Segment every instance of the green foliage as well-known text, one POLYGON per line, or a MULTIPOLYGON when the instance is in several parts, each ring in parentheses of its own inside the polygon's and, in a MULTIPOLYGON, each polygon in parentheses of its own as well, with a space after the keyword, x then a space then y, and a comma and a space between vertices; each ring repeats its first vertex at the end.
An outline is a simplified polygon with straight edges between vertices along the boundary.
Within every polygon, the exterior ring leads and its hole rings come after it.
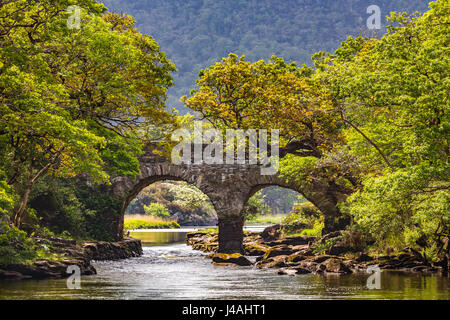
POLYGON ((163 205, 159 203, 152 203, 147 206, 147 205, 144 206, 145 214, 157 217, 166 218, 170 217, 170 214, 167 208, 163 205))
POLYGON ((59 234, 66 231, 76 237, 88 237, 86 229, 86 223, 84 215, 86 210, 82 202, 77 198, 75 190, 75 184, 68 180, 46 177, 37 183, 30 198, 29 206, 35 210, 36 214, 39 218, 39 224, 44 227, 48 228, 54 233, 59 234))
POLYGON ((122 204, 120 200, 112 195, 106 196, 104 192, 96 185, 91 185, 84 181, 80 181, 74 180, 75 186, 74 190, 76 197, 83 205, 83 212, 87 234, 90 237, 97 240, 110 241, 114 241, 117 232, 116 225, 117 221, 119 221, 120 209, 122 204))
POLYGON ((2 180, 1 181, 2 175, 0 171, 0 218, 2 218, 2 216, 8 216, 10 212, 13 208, 16 196, 12 187, 8 185, 6 181, 2 180))
POLYGON ((318 242, 315 244, 313 252, 317 254, 324 254, 334 246, 335 246, 339 239, 337 238, 333 238, 320 242, 318 242))
POLYGON ((67 8, 73 1, 48 2, 18 0, 0 4, 0 45, 1 72, 0 77, 0 137, 2 168, 9 183, 20 197, 20 202, 14 212, 13 223, 18 226, 26 209, 28 197, 36 182, 48 174, 60 177, 73 177, 79 174, 88 174, 92 181, 98 183, 109 183, 109 178, 121 175, 136 177, 139 173, 137 156, 141 153, 142 143, 137 131, 145 121, 157 124, 171 121, 171 115, 165 111, 166 90, 173 84, 170 74, 176 68, 159 49, 158 45, 152 37, 139 33, 134 26, 135 22, 130 16, 106 13, 103 5, 91 0, 77 1, 81 8, 81 28, 72 30, 67 27, 67 8))
POLYGON ((289 181, 303 181, 307 182, 309 173, 313 170, 318 161, 317 157, 300 157, 293 155, 288 155, 280 161, 280 174, 289 181))
POLYGON ((208 196, 201 191, 197 188, 190 185, 186 183, 177 183, 169 185, 169 192, 173 193, 174 199, 174 203, 178 204, 182 207, 187 207, 193 209, 198 209, 203 211, 208 212, 214 211, 214 208, 208 196))
POLYGON ((368 177, 364 184, 363 190, 357 192, 348 198, 347 202, 343 205, 343 209, 352 214, 356 223, 368 234, 376 240, 378 247, 383 248, 388 246, 400 248, 406 246, 417 247, 431 258, 435 259, 438 249, 444 243, 440 243, 450 231, 450 196, 446 190, 436 190, 430 189, 426 177, 427 168, 411 168, 396 171, 392 173, 387 173, 379 177, 368 177))
POLYGON ((62 237, 67 237, 79 239, 108 240, 113 240, 110 236, 116 232, 113 230, 116 217, 113 213, 118 212, 121 204, 119 200, 100 192, 97 186, 89 186, 84 182, 77 179, 67 179, 51 177, 45 177, 37 183, 30 196, 29 206, 36 218, 32 219, 28 217, 24 219, 24 227, 31 231, 35 228, 41 231, 46 229, 53 234, 62 237))
POLYGON ((14 263, 25 263, 30 260, 36 256, 35 245, 32 239, 28 237, 27 233, 15 227, 11 226, 4 222, 0 222, 0 265, 6 265, 14 263))
POLYGON ((342 206, 343 210, 353 216, 356 223, 375 240, 379 249, 390 247, 400 249, 405 246, 416 248, 430 259, 438 259, 448 253, 449 217, 449 154, 448 141, 450 124, 448 99, 449 87, 448 83, 450 58, 448 49, 449 17, 450 2, 446 1, 430 2, 430 10, 422 16, 392 13, 389 19, 393 24, 382 39, 349 39, 335 55, 328 56, 323 62, 327 62, 328 67, 324 67, 317 77, 326 82, 336 104, 336 110, 349 126, 345 133, 351 151, 365 168, 366 174, 362 180, 363 187, 349 198, 342 206), (349 47, 356 48, 351 55, 345 53, 349 47))
POLYGON ((270 214, 268 215, 255 215, 250 218, 252 219, 246 219, 246 223, 249 224, 262 224, 260 225, 269 224, 277 224, 281 222, 285 217, 287 215, 281 214, 276 215, 270 214))
POLYGON ((263 189, 261 193, 263 197, 265 205, 271 208, 271 214, 286 214, 290 212, 296 203, 306 201, 299 193, 293 190, 287 189, 276 186, 272 186, 263 189))
POLYGON ((175 221, 148 221, 136 219, 125 219, 124 225, 124 229, 127 230, 149 229, 173 229, 180 228, 180 225, 175 221))
POLYGON ((245 220, 250 221, 254 220, 257 216, 266 216, 270 214, 271 213, 271 209, 265 204, 264 197, 261 190, 257 192, 253 195, 253 196, 249 198, 243 209, 242 214, 245 220))
POLYGON ((293 233, 303 232, 303 230, 308 229, 305 234, 313 235, 310 233, 314 233, 314 235, 322 230, 323 226, 323 220, 320 212, 312 203, 306 202, 297 205, 293 208, 292 212, 284 219, 282 223, 283 227, 283 231, 288 234, 293 233))
POLYGON ((315 221, 313 227, 310 229, 303 229, 300 233, 301 235, 305 235, 318 237, 322 236, 322 231, 324 227, 324 223, 321 219, 315 221))

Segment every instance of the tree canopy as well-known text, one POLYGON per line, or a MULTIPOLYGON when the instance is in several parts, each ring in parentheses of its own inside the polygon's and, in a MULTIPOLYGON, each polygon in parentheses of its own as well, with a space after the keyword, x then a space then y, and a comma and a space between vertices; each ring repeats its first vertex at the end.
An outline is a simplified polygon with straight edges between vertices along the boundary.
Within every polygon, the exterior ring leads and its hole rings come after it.
POLYGON ((0 136, 2 167, 8 185, 12 185, 21 200, 15 209, 14 224, 19 225, 33 186, 39 178, 47 174, 63 177, 70 177, 80 173, 89 174, 94 181, 106 183, 111 175, 136 175, 140 172, 137 159, 141 146, 137 130, 143 122, 154 123, 170 122, 170 116, 165 110, 166 91, 172 84, 170 73, 176 69, 160 50, 154 39, 137 31, 134 20, 130 16, 107 13, 104 6, 94 1, 79 1, 82 25, 77 29, 70 29, 67 25, 69 14, 65 11, 72 1, 26 1, 19 0, 0 3, 1 20, 0 57, 0 136))

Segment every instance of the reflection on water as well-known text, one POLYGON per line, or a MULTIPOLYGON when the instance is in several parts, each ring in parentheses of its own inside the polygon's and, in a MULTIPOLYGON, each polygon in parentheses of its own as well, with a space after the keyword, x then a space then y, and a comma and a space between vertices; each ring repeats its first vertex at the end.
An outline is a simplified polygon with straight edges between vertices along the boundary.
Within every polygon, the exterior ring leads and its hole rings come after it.
MULTIPOLYGON (((130 232, 130 236, 141 240, 143 245, 158 245, 165 244, 184 243, 186 238, 186 233, 196 231, 203 229, 210 228, 216 228, 216 226, 208 226, 206 227, 185 227, 178 229, 157 229, 135 230, 130 232)), ((244 229, 245 231, 260 232, 266 227, 264 226, 246 226, 244 229)))
MULTIPOLYGON (((52 280, 9 282, 0 282, 0 299, 449 299, 449 279, 436 276, 407 275, 384 271, 381 276, 381 290, 368 290, 365 286, 368 275, 331 276, 303 275, 294 277, 277 275, 275 270, 261 270, 250 267, 237 267, 233 268, 213 266, 202 252, 194 251, 183 243, 164 245, 145 246, 143 256, 120 261, 94 262, 98 275, 82 277, 81 290, 69 290, 66 286, 66 280, 52 280)), ((160 235, 155 238, 158 242, 165 237, 160 235)), ((178 239, 176 235, 171 235, 167 239, 178 239)), ((144 232, 139 238, 150 236, 144 232)), ((184 232, 173 232, 179 234, 184 232)))
POLYGON ((140 239, 143 245, 157 245, 166 244, 181 243, 185 241, 186 235, 189 231, 181 230, 175 231, 167 229, 169 230, 149 231, 148 232, 142 231, 130 232, 130 236, 137 239, 140 239))

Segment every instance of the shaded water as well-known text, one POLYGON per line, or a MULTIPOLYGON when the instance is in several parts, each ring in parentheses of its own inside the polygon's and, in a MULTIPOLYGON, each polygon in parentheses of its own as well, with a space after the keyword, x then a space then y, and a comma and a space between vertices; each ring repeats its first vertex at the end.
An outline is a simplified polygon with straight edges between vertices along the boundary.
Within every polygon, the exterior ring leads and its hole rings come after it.
POLYGON ((0 299, 449 299, 450 290, 449 279, 437 276, 406 275, 392 272, 381 272, 381 290, 370 290, 365 287, 368 275, 331 276, 303 275, 294 277, 277 275, 275 270, 261 270, 250 267, 223 267, 213 266, 205 253, 194 251, 183 243, 176 243, 177 239, 184 241, 184 231, 179 230, 171 232, 141 232, 132 235, 144 239, 144 256, 120 261, 95 262, 94 265, 98 271, 98 275, 82 277, 80 290, 67 290, 66 280, 51 280, 12 282, 0 282, 0 299), (163 245, 157 244, 150 245, 151 241, 159 242, 167 241, 172 243, 163 245))

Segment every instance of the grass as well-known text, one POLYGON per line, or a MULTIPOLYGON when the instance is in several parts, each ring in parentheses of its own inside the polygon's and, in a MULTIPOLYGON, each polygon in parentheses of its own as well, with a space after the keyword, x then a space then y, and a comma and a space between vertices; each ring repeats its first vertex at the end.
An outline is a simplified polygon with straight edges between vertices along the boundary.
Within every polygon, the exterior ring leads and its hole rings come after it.
POLYGON ((145 229, 173 229, 180 228, 180 225, 174 220, 165 219, 147 215, 125 215, 124 225, 124 229, 128 230, 145 229))
POLYGON ((213 228, 208 228, 200 229, 197 231, 195 232, 200 233, 218 233, 218 227, 211 227, 213 228))
POLYGON ((322 221, 316 221, 313 227, 314 228, 309 228, 304 229, 299 232, 287 232, 286 235, 291 236, 305 235, 319 237, 322 235, 322 230, 324 226, 324 225, 322 221))
POLYGON ((281 223, 281 222, 286 216, 286 214, 280 214, 278 215, 273 215, 257 216, 254 218, 245 222, 248 224, 274 224, 281 223))

